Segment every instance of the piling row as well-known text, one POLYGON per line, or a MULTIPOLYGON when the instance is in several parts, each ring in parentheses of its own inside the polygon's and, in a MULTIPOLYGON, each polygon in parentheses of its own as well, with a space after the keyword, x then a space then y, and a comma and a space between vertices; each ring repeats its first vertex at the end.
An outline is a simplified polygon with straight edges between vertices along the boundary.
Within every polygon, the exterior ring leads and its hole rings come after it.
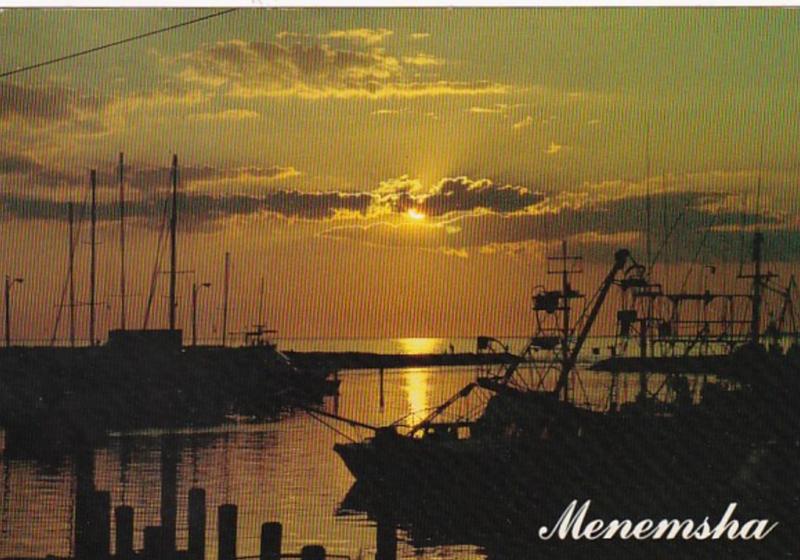
MULTIPOLYGON (((168 523, 157 526, 146 526, 143 530, 143 550, 134 551, 134 509, 126 505, 117 506, 113 511, 116 528, 115 537, 115 554, 111 555, 111 493, 92 490, 83 494, 76 505, 75 549, 75 560, 139 560, 204 560, 206 552, 206 494, 203 488, 191 488, 188 497, 188 545, 185 551, 176 551, 174 517, 168 514, 168 523)), ((303 560, 323 560, 343 557, 328 555, 323 545, 304 545, 299 554, 286 554, 282 552, 283 526, 278 522, 268 522, 261 525, 259 560, 279 560, 284 557, 299 558, 303 560)), ((233 504, 221 504, 217 510, 218 532, 217 560, 237 560, 237 536, 238 507, 233 504)), ((169 514, 174 510, 168 507, 169 514)))

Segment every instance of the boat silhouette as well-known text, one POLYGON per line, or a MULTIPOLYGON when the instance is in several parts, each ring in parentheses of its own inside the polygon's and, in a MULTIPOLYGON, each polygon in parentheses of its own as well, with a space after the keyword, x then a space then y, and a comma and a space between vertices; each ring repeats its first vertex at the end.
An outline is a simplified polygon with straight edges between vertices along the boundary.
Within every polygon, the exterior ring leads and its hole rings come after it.
MULTIPOLYGON (((612 516, 678 517, 702 516, 735 500, 748 512, 777 515, 782 524, 773 540, 797 544, 793 533, 800 487, 794 474, 800 463, 798 416, 788 404, 797 400, 796 370, 787 367, 775 374, 762 346, 743 345, 724 359, 737 362, 737 368, 711 377, 708 372, 660 371, 655 367, 639 371, 639 393, 632 399, 619 399, 620 371, 611 371, 603 404, 580 401, 585 385, 575 363, 611 288, 646 293, 654 288, 648 269, 635 262, 626 249, 617 251, 611 269, 574 324, 572 302, 583 297, 571 284, 577 258, 568 256, 565 243, 561 255, 551 258, 561 268, 549 271, 561 277, 561 287, 551 290, 540 288, 534 296, 537 330, 516 360, 496 373, 484 372, 425 418, 404 431, 398 424, 378 428, 367 440, 336 444, 334 448, 359 484, 368 485, 391 501, 412 494, 424 503, 458 511, 479 509, 496 522, 522 527, 532 519, 551 519, 571 501, 591 499, 598 509, 612 516), (456 403, 469 398, 474 391, 489 392, 488 400, 478 418, 443 419, 456 403), (651 377, 659 376, 663 390, 651 391, 651 377), (760 360, 763 367, 747 370, 752 360, 760 360)), ((478 346, 488 348, 496 341, 482 336, 478 346)))

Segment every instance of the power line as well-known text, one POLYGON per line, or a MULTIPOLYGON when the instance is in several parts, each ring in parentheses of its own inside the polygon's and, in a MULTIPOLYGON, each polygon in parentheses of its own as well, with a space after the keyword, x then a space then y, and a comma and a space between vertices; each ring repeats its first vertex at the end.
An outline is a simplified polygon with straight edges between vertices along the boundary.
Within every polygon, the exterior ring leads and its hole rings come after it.
POLYGON ((208 15, 144 33, 70 54, 1 73, 0 78, 6 77, 71 59, 123 44, 135 41, 152 36, 214 18, 236 11, 239 8, 231 8, 208 15))

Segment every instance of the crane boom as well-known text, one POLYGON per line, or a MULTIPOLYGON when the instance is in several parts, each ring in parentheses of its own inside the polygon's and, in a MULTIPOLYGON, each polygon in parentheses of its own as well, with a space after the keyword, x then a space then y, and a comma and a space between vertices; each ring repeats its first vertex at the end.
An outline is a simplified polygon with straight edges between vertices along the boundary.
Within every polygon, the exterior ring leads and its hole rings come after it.
POLYGON ((631 253, 626 249, 619 249, 614 256, 615 262, 605 278, 599 290, 593 306, 578 336, 572 349, 565 359, 554 393, 559 394, 566 392, 569 374, 574 367, 581 349, 587 338, 612 285, 617 275, 625 266, 631 253))

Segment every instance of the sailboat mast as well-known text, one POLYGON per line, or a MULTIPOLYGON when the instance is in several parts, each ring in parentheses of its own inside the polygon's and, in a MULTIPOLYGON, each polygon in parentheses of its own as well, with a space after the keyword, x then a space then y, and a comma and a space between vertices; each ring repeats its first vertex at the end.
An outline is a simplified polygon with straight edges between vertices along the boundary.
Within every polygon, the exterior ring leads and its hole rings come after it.
POLYGON ((222 333, 222 346, 226 346, 227 336, 228 303, 229 292, 230 272, 230 253, 226 251, 225 256, 224 286, 223 297, 223 310, 222 333))
POLYGON ((646 149, 645 192, 645 208, 646 230, 646 263, 648 274, 652 265, 651 219, 652 210, 651 206, 650 177, 650 127, 648 122, 645 143, 646 141, 646 149))
POLYGON ((120 326, 121 330, 126 330, 126 295, 125 252, 125 204, 124 181, 124 155, 121 151, 119 154, 119 201, 120 223, 120 294, 121 301, 120 314, 120 326))
POLYGON ((178 170, 178 162, 177 155, 174 153, 172 163, 172 202, 170 226, 170 267, 169 290, 169 330, 175 330, 176 326, 176 285, 177 263, 176 237, 177 221, 177 192, 178 170))
POLYGON ((264 324, 263 319, 263 305, 265 285, 265 280, 262 275, 260 283, 260 288, 258 308, 258 328, 262 329, 264 324))
POLYGON ((95 314, 96 270, 96 174, 96 170, 92 169, 90 172, 91 194, 90 239, 90 283, 89 306, 90 315, 89 330, 90 346, 95 346, 96 342, 95 329, 95 314))
POLYGON ((74 212, 73 203, 69 202, 67 206, 68 212, 68 233, 69 237, 68 262, 69 302, 69 339, 71 348, 75 346, 75 301, 74 278, 74 258, 75 254, 74 245, 74 212))

